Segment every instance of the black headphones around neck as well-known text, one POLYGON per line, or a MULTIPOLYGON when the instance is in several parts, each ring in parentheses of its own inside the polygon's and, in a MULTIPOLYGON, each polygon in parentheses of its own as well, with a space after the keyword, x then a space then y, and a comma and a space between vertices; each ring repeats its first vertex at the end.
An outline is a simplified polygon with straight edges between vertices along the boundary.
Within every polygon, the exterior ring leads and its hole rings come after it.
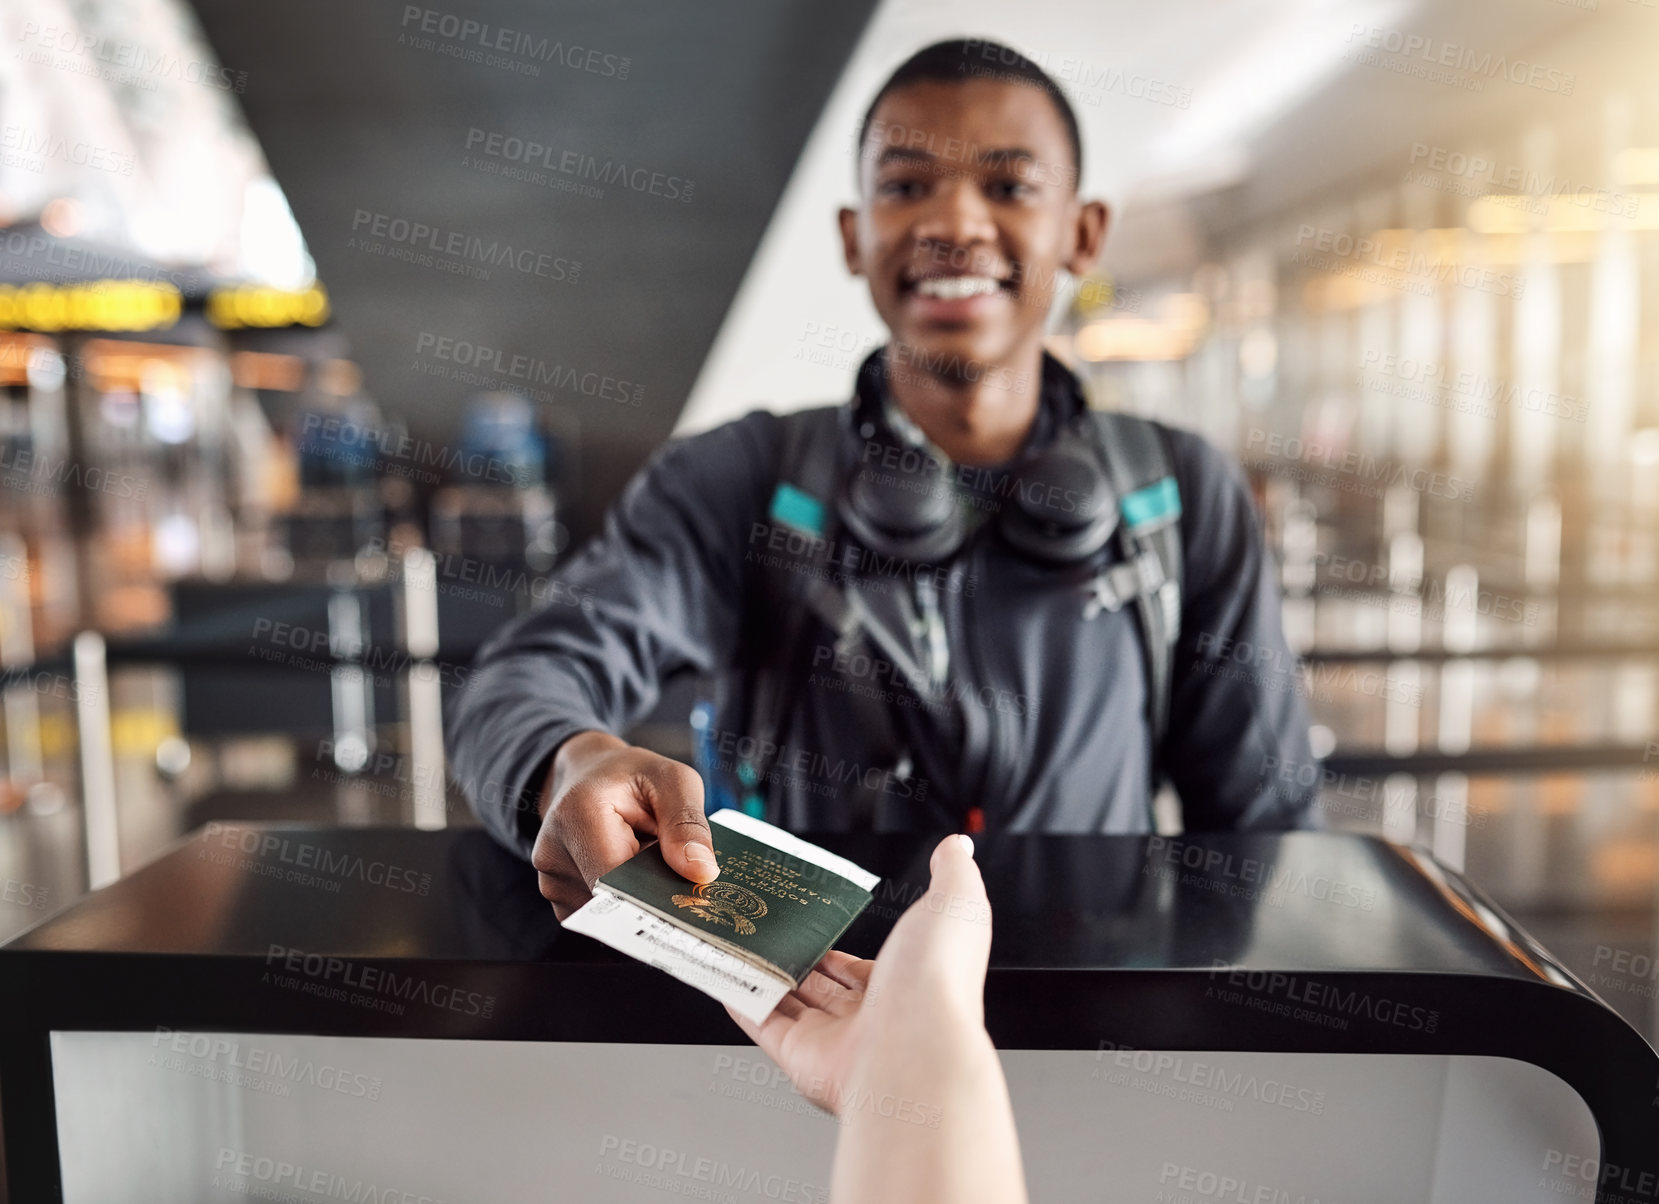
POLYGON ((1109 477, 1099 432, 1073 375, 1045 350, 1042 363, 1041 405, 1058 408, 1056 434, 1007 463, 986 469, 955 465, 899 437, 887 422, 885 349, 878 349, 861 365, 854 400, 848 411, 850 459, 837 492, 837 513, 847 530, 869 549, 884 555, 933 565, 949 560, 961 547, 972 528, 964 511, 987 500, 960 483, 963 474, 989 473, 996 531, 1022 556, 1051 566, 1083 562, 1104 547, 1119 525, 1118 499, 1109 477))

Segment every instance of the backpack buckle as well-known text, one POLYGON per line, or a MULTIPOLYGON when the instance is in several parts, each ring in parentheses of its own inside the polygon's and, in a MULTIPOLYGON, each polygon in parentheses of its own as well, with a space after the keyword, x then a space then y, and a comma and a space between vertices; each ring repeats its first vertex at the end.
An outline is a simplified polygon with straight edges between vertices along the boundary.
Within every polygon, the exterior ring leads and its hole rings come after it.
POLYGON ((1083 607, 1084 620, 1092 619, 1103 611, 1115 613, 1129 601, 1153 594, 1158 595, 1167 614, 1172 604, 1178 606, 1178 588, 1165 575, 1160 558, 1150 549, 1144 547, 1129 561, 1116 564, 1104 569, 1083 588, 1090 594, 1083 607))

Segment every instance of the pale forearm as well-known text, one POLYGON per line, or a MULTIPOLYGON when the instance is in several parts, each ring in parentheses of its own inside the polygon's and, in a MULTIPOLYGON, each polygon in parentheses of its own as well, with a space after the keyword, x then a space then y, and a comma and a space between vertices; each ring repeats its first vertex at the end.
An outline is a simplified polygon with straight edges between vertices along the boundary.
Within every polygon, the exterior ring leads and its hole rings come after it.
POLYGON ((919 1024, 894 1025, 874 1040, 845 1086, 841 1112, 843 1129, 835 1160, 831 1204, 1025 1204, 1026 1195, 1017 1136, 1001 1063, 982 1026, 961 1020, 941 1019, 919 1024))

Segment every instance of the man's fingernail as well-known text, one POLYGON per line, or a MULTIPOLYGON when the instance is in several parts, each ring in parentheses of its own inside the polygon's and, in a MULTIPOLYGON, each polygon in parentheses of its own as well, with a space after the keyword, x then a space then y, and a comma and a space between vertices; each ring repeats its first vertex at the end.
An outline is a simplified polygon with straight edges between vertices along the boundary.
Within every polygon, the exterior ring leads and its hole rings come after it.
POLYGON ((707 846, 700 844, 693 843, 685 845, 685 856, 692 862, 706 863, 711 866, 716 866, 717 862, 712 850, 707 846))
POLYGON ((972 838, 968 834, 962 833, 957 833, 954 838, 970 858, 974 855, 975 849, 972 838))

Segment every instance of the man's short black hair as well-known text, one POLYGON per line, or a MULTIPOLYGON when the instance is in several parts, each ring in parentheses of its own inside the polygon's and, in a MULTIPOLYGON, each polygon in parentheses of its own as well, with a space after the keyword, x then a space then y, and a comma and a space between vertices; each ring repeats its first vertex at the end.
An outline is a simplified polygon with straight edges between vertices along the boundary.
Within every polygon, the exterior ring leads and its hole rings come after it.
POLYGON ((876 109, 889 94, 909 84, 925 81, 964 82, 975 79, 990 79, 1036 87, 1048 94, 1062 118, 1074 160, 1071 178, 1074 184, 1081 179, 1081 138, 1074 110, 1057 83, 1037 64, 1010 47, 986 39, 960 38, 934 43, 916 52, 893 72, 874 97, 864 115, 859 134, 858 144, 860 156, 872 125, 876 109))

